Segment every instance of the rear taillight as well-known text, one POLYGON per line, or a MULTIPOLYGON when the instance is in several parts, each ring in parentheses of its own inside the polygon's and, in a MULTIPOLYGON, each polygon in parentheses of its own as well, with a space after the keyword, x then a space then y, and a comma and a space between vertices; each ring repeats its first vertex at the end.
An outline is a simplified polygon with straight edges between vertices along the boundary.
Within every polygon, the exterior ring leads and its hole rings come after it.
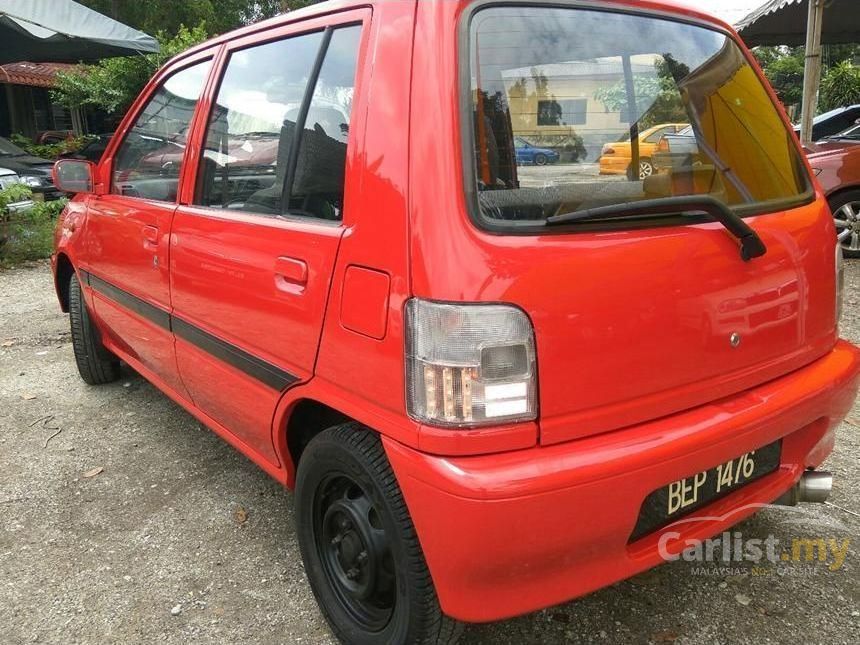
POLYGON ((606 155, 610 155, 615 154, 615 150, 609 144, 605 144, 602 149, 602 153, 600 154, 606 155))
POLYGON ((526 314, 514 306, 482 304, 446 304, 414 299, 407 302, 407 371, 406 396, 408 413, 417 420, 438 426, 470 427, 535 419, 537 410, 536 392, 535 349, 531 323, 526 314))

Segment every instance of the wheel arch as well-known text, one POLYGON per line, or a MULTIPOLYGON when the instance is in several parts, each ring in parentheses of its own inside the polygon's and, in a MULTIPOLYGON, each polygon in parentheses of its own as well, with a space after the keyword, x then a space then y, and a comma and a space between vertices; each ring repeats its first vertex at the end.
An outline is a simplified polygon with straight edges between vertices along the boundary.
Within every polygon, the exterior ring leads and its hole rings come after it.
POLYGON ((315 376, 305 383, 296 385, 284 392, 274 414, 271 429, 273 442, 284 478, 284 484, 289 488, 294 488, 297 468, 305 448, 312 439, 327 428, 349 422, 356 422, 376 433, 417 449, 420 425, 416 422, 406 418, 403 412, 378 406, 372 401, 356 396, 341 384, 335 384, 315 376))
POLYGON ((841 185, 835 189, 828 193, 825 193, 825 196, 829 203, 833 199, 845 193, 850 192, 856 191, 860 192, 860 184, 851 184, 849 185, 841 185))
POLYGON ((74 267, 68 256, 63 251, 56 254, 54 275, 55 289, 57 294, 61 309, 65 313, 69 313, 69 282, 71 278, 75 273, 74 267))
POLYGON ((277 438, 282 456, 287 477, 287 486, 293 489, 297 469, 303 452, 312 439, 325 430, 333 426, 357 420, 348 415, 315 398, 301 397, 291 403, 282 422, 278 424, 279 429, 277 438))

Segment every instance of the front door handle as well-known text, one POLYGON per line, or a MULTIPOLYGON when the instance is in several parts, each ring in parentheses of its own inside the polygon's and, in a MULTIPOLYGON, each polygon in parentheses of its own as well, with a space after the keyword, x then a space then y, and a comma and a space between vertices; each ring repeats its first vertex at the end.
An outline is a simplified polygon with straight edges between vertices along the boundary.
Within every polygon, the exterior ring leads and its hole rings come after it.
POLYGON ((292 293, 301 293, 307 284, 308 280, 308 267, 306 262, 300 259, 284 256, 280 256, 275 261, 275 283, 278 289, 292 293))
MULTIPOLYGON (((143 248, 149 251, 157 253, 158 247, 158 231, 157 227, 149 225, 145 225, 142 230, 143 236, 143 248)), ((157 258, 156 260, 156 266, 157 264, 157 258)))

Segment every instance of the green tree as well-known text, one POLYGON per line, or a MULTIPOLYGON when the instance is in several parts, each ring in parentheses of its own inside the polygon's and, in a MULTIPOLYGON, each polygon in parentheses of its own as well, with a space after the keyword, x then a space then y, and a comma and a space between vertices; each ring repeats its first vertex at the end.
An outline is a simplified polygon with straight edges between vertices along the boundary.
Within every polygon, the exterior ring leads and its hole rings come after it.
POLYGON ((860 103, 860 69, 848 61, 844 61, 829 69, 822 80, 820 93, 819 108, 824 111, 860 103))
MULTIPOLYGON (((754 54, 781 102, 786 106, 799 106, 802 102, 805 55, 804 47, 763 46, 755 49, 754 54)), ((831 70, 835 69, 860 57, 860 45, 825 45, 822 50, 822 61, 823 65, 822 78, 826 79, 831 70)), ((822 100, 818 108, 825 110, 830 108, 830 102, 824 99, 824 87, 822 83, 822 100)), ((845 72, 838 73, 841 82, 845 82, 845 72)))
MULTIPOLYGON (((669 54, 655 63, 657 74, 634 74, 633 83, 637 106, 632 114, 633 120, 637 120, 641 130, 663 123, 683 123, 689 118, 676 84, 690 73, 686 66, 675 61, 669 54)), ((601 87, 595 91, 594 96, 608 111, 621 111, 627 115, 629 110, 626 83, 622 80, 614 84, 601 87)))
POLYGON ((768 80, 782 103, 786 106, 799 105, 802 100, 802 94, 805 56, 803 47, 788 48, 784 47, 759 47, 754 52, 768 80))

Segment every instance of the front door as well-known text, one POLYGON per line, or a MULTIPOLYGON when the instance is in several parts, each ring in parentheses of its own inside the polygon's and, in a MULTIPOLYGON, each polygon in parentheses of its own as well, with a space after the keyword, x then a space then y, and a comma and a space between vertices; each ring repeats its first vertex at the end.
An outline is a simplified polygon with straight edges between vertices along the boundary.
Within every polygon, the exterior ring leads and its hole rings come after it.
POLYGON ((308 379, 313 372, 337 250, 345 229, 342 225, 345 174, 356 63, 363 11, 356 11, 344 26, 327 26, 322 19, 285 28, 278 39, 260 45, 247 39, 231 42, 205 132, 193 198, 177 209, 172 229, 171 269, 177 361, 181 375, 196 404, 261 457, 277 463, 271 436, 272 417, 279 398, 288 385, 308 379))
POLYGON ((212 61, 205 59, 172 73, 157 86, 142 106, 119 144, 103 162, 110 170, 110 186, 106 194, 95 196, 89 202, 87 233, 87 255, 89 262, 84 277, 93 293, 95 311, 113 342, 126 354, 180 395, 187 396, 178 376, 170 328, 169 233, 177 199, 180 171, 185 154, 185 138, 212 61))

